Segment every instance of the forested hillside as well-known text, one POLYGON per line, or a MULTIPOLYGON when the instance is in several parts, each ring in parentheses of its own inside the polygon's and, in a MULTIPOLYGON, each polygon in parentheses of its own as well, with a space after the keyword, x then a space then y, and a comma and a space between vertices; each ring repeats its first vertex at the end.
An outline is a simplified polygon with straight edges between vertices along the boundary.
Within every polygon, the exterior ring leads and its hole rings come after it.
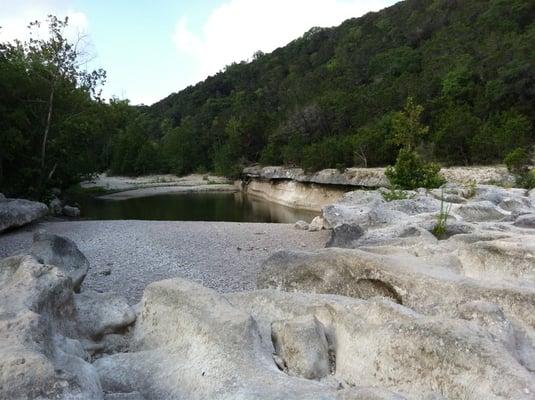
POLYGON ((406 0, 383 11, 348 20, 338 27, 326 29, 314 28, 286 46, 268 54, 256 53, 251 62, 229 65, 220 73, 148 107, 130 107, 126 101, 103 102, 98 95, 98 88, 105 76, 103 71, 82 72, 77 47, 61 36, 65 22, 49 18, 51 38, 47 40, 0 44, 0 192, 25 193, 41 198, 49 187, 65 187, 94 172, 109 170, 113 173, 135 175, 157 172, 185 173, 209 170, 228 175, 237 175, 242 167, 251 163, 298 165, 310 170, 333 167, 389 165, 395 161, 400 145, 393 137, 393 127, 397 112, 403 109, 409 97, 422 106, 421 121, 430 128, 416 150, 423 158, 447 164, 483 164, 500 162, 513 149, 522 148, 530 152, 535 142, 535 0, 406 0))
MULTIPOLYGON (((357 165, 377 166, 394 162, 397 152, 390 138, 392 112, 402 109, 408 95, 425 108, 424 120, 430 127, 430 133, 420 151, 425 156, 447 164, 499 163, 512 148, 532 146, 535 140, 535 2, 530 0, 406 0, 388 9, 350 20, 333 29, 312 29, 300 38, 270 54, 255 54, 253 62, 230 65, 222 72, 193 87, 172 95, 151 107, 149 113, 152 124, 150 136, 170 168, 177 173, 185 173, 199 169, 214 169, 226 173, 235 172, 241 165, 253 162, 298 165, 311 169, 357 165)), ((115 164, 118 171, 128 172, 130 165, 115 164)))

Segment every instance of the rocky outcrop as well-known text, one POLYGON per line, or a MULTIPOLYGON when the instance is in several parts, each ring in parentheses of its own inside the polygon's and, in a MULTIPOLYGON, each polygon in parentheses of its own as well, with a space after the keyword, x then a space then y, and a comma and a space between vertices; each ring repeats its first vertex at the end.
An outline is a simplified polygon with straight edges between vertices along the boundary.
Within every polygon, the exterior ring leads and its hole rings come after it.
MULTIPOLYGON (((79 266, 82 261, 87 261, 72 242, 56 237, 39 235, 31 251, 39 256, 31 254, 14 256, 0 261, 0 399, 62 399, 99 400, 105 398, 97 371, 91 364, 93 341, 81 328, 88 324, 87 315, 101 315, 114 307, 116 302, 102 301, 92 307, 86 304, 87 313, 83 313, 73 290, 73 273, 73 267, 79 266)), ((110 317, 107 322, 110 330, 123 330, 133 320, 110 317)))
POLYGON ((22 226, 44 217, 48 212, 48 208, 45 204, 28 200, 20 199, 9 199, 1 195, 0 198, 0 232, 5 230, 22 226))
POLYGON ((119 393, 140 393, 144 398, 189 399, 428 399, 446 398, 497 399, 533 399, 535 391, 534 375, 519 361, 514 324, 498 309, 484 303, 468 303, 459 309, 455 318, 423 315, 386 298, 376 297, 366 300, 333 295, 295 293, 267 290, 221 295, 192 282, 176 279, 149 285, 144 294, 141 313, 136 325, 130 352, 103 357, 95 362, 104 390, 119 393))
POLYGON ((302 168, 289 168, 276 166, 272 167, 266 167, 255 166, 243 169, 243 174, 248 178, 271 181, 276 180, 287 180, 304 183, 310 183, 324 185, 353 186, 367 188, 375 188, 388 186, 388 181, 384 174, 384 168, 351 168, 347 169, 342 172, 336 169, 328 169, 313 173, 306 173, 302 168))
POLYGON ((248 195, 260 198, 271 202, 298 209, 320 212, 323 206, 330 204, 338 200, 342 197, 346 190, 339 187, 329 187, 317 184, 304 183, 291 180, 277 180, 273 181, 253 180, 248 183, 241 185, 242 191, 248 195))
MULTIPOLYGON (((330 204, 337 202, 342 198, 343 194, 355 189, 369 189, 388 188, 390 185, 384 173, 385 168, 349 168, 342 171, 334 169, 328 169, 313 173, 308 173, 300 168, 290 168, 277 166, 266 167, 254 166, 243 169, 243 179, 242 190, 251 195, 273 202, 295 208, 317 211, 330 204)), ((515 180, 514 176, 509 173, 505 167, 455 167, 442 169, 441 172, 449 182, 458 185, 466 185, 465 193, 475 185, 502 183, 508 185, 514 184, 515 180)), ((463 198, 457 194, 451 193, 447 201, 462 203, 463 198)), ((435 196, 441 196, 440 192, 434 191, 435 196)))
MULTIPOLYGON (((342 171, 335 169, 328 169, 313 173, 306 173, 302 168, 292 168, 277 166, 270 166, 266 167, 256 166, 244 168, 243 173, 246 178, 267 181, 278 181, 282 180, 323 185, 332 185, 374 189, 382 187, 389 187, 389 183, 384 174, 385 168, 348 168, 342 171)), ((512 185, 515 181, 514 176, 509 173, 505 167, 493 167, 461 167, 443 168, 441 172, 448 182, 459 184, 467 184, 471 182, 478 184, 494 184, 498 183, 512 185)))
MULTIPOLYGON (((483 348, 474 344, 483 337, 500 344, 502 355, 496 355, 504 365, 510 362, 514 369, 534 379, 535 373, 535 232, 529 224, 535 209, 527 191, 481 185, 475 188, 449 184, 438 191, 419 190, 398 194, 399 200, 387 201, 380 191, 357 191, 346 194, 342 200, 323 209, 323 219, 332 228, 330 248, 311 252, 280 252, 267 259, 257 283, 259 288, 283 290, 298 295, 303 292, 336 295, 373 302, 380 298, 432 319, 445 321, 444 329, 458 337, 463 337, 472 344, 465 348, 466 353, 482 355, 483 348), (477 330, 462 333, 456 330, 462 326, 477 330), (441 223, 444 233, 437 235, 436 226, 441 223)), ((458 386, 451 391, 442 385, 441 394, 447 398, 516 398, 523 394, 527 398, 535 398, 532 387, 525 387, 516 394, 487 390, 494 386, 488 376, 477 378, 480 385, 465 392, 458 386)), ((428 336, 419 334, 416 325, 412 325, 415 343, 420 343, 422 352, 415 358, 407 355, 408 366, 414 370, 414 360, 437 354, 437 348, 425 350, 428 336)), ((375 348, 383 354, 384 348, 375 342, 382 335, 377 332, 366 341, 361 335, 347 335, 354 340, 352 346, 364 340, 370 349, 375 348)), ((376 359, 359 370, 372 369, 382 363, 376 359)), ((480 368, 482 364, 476 360, 466 371, 480 368)), ((386 378, 386 382, 395 382, 403 373, 386 378)), ((397 390, 419 397, 413 393, 394 384, 397 390)), ((356 373, 360 382, 368 382, 362 373, 356 373)), ((397 348, 410 349, 412 345, 407 343, 397 348)), ((443 338, 438 341, 442 346, 449 341, 443 338)), ((353 361, 360 358, 348 351, 353 361)), ((434 370, 428 358, 425 365, 434 370)), ((443 379, 445 371, 437 372, 443 379)), ((438 332, 429 326, 428 332, 438 332)), ((337 356, 336 370, 340 369, 337 356)))

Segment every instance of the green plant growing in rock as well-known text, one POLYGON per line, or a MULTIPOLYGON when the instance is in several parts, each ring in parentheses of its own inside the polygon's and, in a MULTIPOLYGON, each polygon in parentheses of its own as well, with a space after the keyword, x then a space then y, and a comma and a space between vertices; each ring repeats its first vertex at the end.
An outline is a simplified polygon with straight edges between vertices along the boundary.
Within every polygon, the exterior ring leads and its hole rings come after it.
POLYGON ((474 198, 477 192, 477 181, 474 179, 473 179, 468 183, 467 188, 466 198, 469 199, 474 198))
POLYGON ((441 187, 446 181, 440 173, 440 165, 433 163, 426 163, 416 152, 403 148, 399 152, 395 165, 387 167, 385 174, 391 184, 394 188, 410 190, 420 188, 425 188, 429 189, 441 187))
POLYGON ((432 230, 432 234, 439 240, 446 238, 447 234, 447 221, 449 217, 451 210, 452 204, 445 205, 444 194, 442 190, 441 197, 441 206, 440 211, 437 217, 437 221, 435 225, 432 230))
POLYGON ((385 201, 389 202, 397 200, 404 200, 410 197, 407 194, 405 190, 391 189, 393 190, 386 191, 382 193, 382 195, 385 201))
POLYGON ((518 148, 508 153, 504 160, 504 162, 508 169, 515 177, 517 186, 527 189, 531 189, 535 188, 535 171, 531 169, 531 158, 529 152, 523 148, 518 148))
POLYGON ((429 131, 429 127, 425 126, 421 121, 421 115, 423 112, 423 107, 415 104, 413 99, 410 96, 403 111, 395 114, 392 121, 393 139, 394 143, 401 146, 394 167, 390 166, 386 169, 385 174, 394 188, 403 189, 408 189, 425 188, 429 189, 439 187, 445 183, 445 179, 440 174, 440 165, 433 163, 428 163, 414 150, 429 131))

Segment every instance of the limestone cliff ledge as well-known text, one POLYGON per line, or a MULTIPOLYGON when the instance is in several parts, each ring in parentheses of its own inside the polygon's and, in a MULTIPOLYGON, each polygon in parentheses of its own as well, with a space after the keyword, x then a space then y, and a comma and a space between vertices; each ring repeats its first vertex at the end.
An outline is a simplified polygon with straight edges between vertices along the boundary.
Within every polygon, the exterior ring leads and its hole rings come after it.
MULTIPOLYGON (((373 189, 390 186, 384 173, 386 168, 348 168, 342 172, 335 169, 328 169, 312 173, 306 173, 303 169, 274 166, 263 167, 259 166, 254 166, 243 169, 243 178, 242 189, 245 193, 276 203, 295 208, 321 212, 322 207, 340 199, 344 193, 358 188, 373 189)), ((449 183, 468 184, 474 182, 478 184, 496 184, 508 186, 514 184, 514 178, 504 166, 479 166, 475 167, 457 167, 443 168, 441 172, 449 183)))

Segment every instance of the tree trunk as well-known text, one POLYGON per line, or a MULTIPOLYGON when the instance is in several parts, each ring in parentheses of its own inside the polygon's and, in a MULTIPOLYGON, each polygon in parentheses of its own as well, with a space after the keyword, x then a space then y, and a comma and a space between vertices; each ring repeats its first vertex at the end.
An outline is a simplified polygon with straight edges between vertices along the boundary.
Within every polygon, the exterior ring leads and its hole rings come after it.
POLYGON ((48 111, 45 128, 43 136, 41 152, 41 168, 44 175, 45 171, 46 147, 50 128, 53 108, 54 99, 55 91, 55 84, 53 83, 52 85, 48 103, 48 111))

